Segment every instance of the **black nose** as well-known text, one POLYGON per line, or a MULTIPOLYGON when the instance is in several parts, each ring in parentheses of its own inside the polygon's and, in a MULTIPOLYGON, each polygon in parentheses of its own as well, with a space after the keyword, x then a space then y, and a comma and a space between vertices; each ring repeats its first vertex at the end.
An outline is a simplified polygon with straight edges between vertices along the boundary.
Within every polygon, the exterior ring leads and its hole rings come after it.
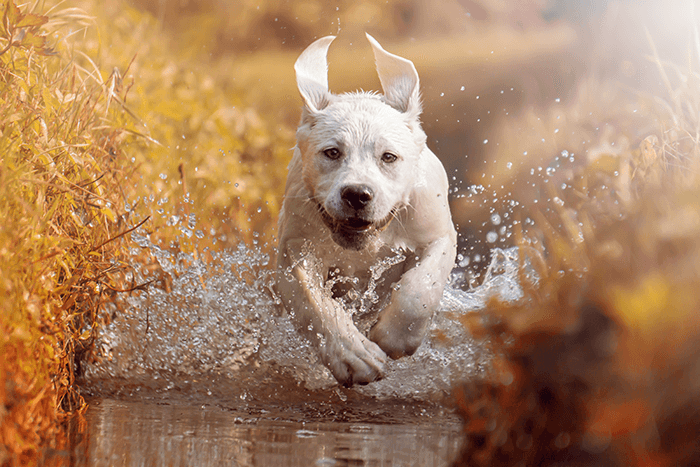
POLYGON ((350 185, 343 188, 341 192, 341 198, 348 206, 357 211, 364 209, 373 199, 373 192, 371 188, 365 185, 350 185))

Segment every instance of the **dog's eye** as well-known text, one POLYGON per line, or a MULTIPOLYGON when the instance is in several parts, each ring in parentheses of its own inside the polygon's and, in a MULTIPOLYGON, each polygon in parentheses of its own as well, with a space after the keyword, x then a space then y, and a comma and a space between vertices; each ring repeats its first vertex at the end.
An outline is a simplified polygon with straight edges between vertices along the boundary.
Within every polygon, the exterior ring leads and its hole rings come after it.
POLYGON ((385 152, 381 157, 382 162, 387 163, 391 163, 395 162, 398 158, 396 155, 388 152, 385 152))
POLYGON ((330 159, 332 160, 336 160, 337 159, 341 156, 341 152, 336 148, 330 148, 323 151, 325 156, 330 159))

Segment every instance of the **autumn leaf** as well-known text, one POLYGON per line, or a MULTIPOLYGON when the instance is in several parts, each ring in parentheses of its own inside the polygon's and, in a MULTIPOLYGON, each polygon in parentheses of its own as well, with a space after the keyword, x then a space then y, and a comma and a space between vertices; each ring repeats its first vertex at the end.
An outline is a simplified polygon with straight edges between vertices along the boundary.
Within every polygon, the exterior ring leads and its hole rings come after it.
POLYGON ((36 34, 32 32, 26 32, 22 38, 19 45, 28 49, 33 47, 38 50, 45 47, 45 42, 46 38, 45 36, 36 34))
POLYGON ((49 21, 47 16, 31 14, 26 14, 21 16, 19 20, 15 25, 16 28, 37 28, 47 23, 49 21))
POLYGON ((4 26, 9 29, 11 28, 15 28, 17 23, 21 17, 21 13, 19 9, 12 0, 6 0, 5 11, 3 22, 4 26))

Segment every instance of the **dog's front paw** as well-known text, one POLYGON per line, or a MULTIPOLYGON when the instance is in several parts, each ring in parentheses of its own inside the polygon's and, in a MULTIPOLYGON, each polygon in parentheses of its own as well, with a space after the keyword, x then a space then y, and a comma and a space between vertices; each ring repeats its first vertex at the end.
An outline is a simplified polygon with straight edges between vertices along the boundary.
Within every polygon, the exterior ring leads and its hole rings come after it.
POLYGON ((381 378, 386 360, 386 355, 378 345, 368 339, 358 331, 354 330, 346 333, 329 334, 321 344, 321 357, 324 363, 330 370, 339 383, 348 386, 355 384, 366 384, 381 378))
POLYGON ((420 315, 409 317, 400 312, 394 312, 389 308, 379 316, 377 323, 372 328, 369 335, 371 340, 377 343, 382 350, 389 356, 394 359, 413 354, 421 344, 426 333, 429 320, 429 315, 420 315))

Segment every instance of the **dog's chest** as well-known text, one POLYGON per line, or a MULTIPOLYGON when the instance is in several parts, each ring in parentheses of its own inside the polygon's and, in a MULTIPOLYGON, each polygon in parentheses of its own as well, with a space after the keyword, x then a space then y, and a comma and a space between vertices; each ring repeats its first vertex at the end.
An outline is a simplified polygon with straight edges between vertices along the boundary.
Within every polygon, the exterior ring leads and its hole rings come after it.
POLYGON ((341 249, 334 249, 336 253, 328 257, 327 266, 327 279, 335 283, 335 294, 344 295, 348 290, 353 289, 361 293, 369 288, 375 289, 379 294, 386 290, 395 282, 399 280, 404 270, 408 253, 392 250, 386 247, 381 247, 378 252, 364 251, 352 251, 341 249))

